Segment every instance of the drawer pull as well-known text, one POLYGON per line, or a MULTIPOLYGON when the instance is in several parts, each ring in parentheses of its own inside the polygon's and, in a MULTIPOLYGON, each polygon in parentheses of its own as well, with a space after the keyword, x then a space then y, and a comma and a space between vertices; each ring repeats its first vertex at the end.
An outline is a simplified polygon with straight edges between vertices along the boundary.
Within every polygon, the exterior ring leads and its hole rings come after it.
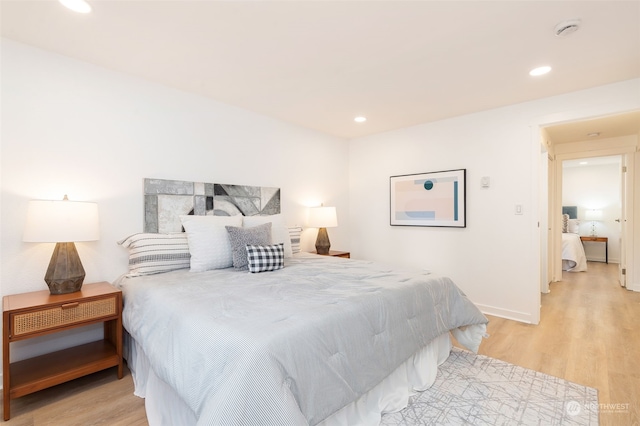
POLYGON ((63 309, 67 309, 74 308, 78 306, 79 306, 79 302, 74 302, 70 303, 61 305, 62 310, 63 309))

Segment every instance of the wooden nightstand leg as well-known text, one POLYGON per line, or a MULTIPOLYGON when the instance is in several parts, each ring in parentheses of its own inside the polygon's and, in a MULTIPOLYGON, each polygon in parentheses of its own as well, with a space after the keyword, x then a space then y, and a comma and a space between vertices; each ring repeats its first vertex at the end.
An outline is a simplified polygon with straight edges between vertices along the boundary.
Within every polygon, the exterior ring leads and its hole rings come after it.
POLYGON ((4 392, 4 387, 3 389, 3 404, 4 410, 3 415, 4 421, 8 421, 10 418, 10 392, 4 392))
POLYGON ((10 331, 9 316, 7 313, 3 313, 3 417, 6 422, 10 419, 10 398, 11 394, 10 385, 10 355, 9 351, 10 347, 9 342, 9 329, 10 331))
POLYGON ((114 345, 117 354, 119 359, 117 375, 118 379, 121 379, 123 376, 123 368, 122 345, 122 326, 121 321, 113 320, 104 323, 104 338, 114 345))
POLYGON ((116 347, 117 353, 119 357, 118 371, 117 375, 118 379, 123 379, 123 350, 122 346, 123 338, 123 329, 121 320, 117 320, 115 323, 116 331, 115 330, 116 336, 116 347))

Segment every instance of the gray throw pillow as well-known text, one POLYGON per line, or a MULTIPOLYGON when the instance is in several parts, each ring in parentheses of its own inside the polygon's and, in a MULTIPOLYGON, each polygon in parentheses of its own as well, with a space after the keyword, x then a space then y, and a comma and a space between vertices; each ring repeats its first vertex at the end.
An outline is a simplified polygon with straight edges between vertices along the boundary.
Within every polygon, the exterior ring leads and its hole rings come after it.
POLYGON ((269 222, 258 226, 246 228, 228 226, 225 227, 228 233, 232 251, 233 263, 234 268, 240 270, 248 270, 248 265, 246 245, 272 245, 271 226, 271 222, 269 222))

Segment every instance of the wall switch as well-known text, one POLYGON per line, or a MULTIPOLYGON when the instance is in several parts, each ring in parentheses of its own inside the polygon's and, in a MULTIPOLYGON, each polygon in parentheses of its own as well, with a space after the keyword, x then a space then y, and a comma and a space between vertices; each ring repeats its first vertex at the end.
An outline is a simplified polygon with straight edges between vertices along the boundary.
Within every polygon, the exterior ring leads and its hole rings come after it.
POLYGON ((481 178, 481 187, 486 188, 488 188, 490 185, 490 178, 489 176, 485 176, 481 178))
POLYGON ((518 215, 522 215, 523 213, 523 208, 521 204, 516 204, 515 207, 515 214, 518 215))

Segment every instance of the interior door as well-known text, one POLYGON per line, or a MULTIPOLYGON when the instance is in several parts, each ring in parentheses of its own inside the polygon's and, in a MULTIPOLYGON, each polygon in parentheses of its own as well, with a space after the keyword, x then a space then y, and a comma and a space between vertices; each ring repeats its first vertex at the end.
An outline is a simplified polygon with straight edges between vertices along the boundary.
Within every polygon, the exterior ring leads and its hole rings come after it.
POLYGON ((549 214, 548 201, 548 176, 549 158, 548 153, 545 151, 541 153, 540 162, 540 204, 539 209, 540 211, 538 224, 540 232, 540 289, 542 293, 549 293, 549 261, 548 246, 549 230, 548 220, 549 214))
POLYGON ((620 251, 619 276, 619 282, 622 287, 626 287, 627 250, 626 245, 627 221, 627 219, 630 215, 630 206, 626 199, 632 200, 628 193, 630 189, 630 185, 628 180, 629 173, 627 173, 629 160, 628 159, 628 154, 624 155, 622 155, 621 168, 621 213, 619 221, 620 229, 620 251))
POLYGON ((553 243, 553 216, 555 213, 555 202, 554 197, 555 185, 554 187, 556 170, 554 159, 551 155, 547 155, 547 186, 548 190, 547 199, 547 245, 548 249, 547 258, 547 293, 548 291, 549 283, 553 282, 553 272, 555 251, 553 243))

